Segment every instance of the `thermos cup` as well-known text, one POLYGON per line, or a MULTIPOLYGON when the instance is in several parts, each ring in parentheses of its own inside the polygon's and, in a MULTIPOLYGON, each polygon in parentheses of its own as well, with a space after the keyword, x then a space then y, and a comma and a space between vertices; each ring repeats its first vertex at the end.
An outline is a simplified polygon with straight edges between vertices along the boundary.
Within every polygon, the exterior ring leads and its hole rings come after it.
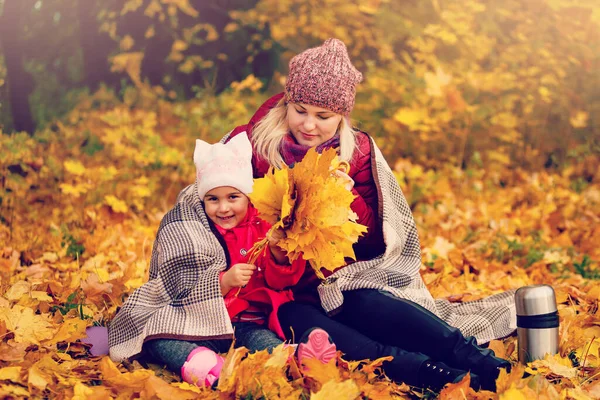
POLYGON ((524 364, 537 359, 543 359, 546 354, 554 354, 558 353, 559 338, 559 320, 554 289, 548 285, 530 285, 518 289, 515 294, 515 299, 517 319, 518 353, 519 362, 524 364))

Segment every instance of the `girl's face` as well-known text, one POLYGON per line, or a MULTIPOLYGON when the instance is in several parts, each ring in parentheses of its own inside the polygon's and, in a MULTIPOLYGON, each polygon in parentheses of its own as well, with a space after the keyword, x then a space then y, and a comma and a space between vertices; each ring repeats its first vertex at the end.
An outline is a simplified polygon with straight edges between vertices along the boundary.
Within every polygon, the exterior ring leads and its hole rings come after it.
POLYGON ((290 130, 293 136, 299 144, 313 147, 319 145, 332 138, 337 131, 341 121, 342 116, 326 109, 301 103, 289 103, 287 106, 287 117, 290 130))
POLYGON ((209 218, 216 224, 225 229, 231 229, 238 225, 246 216, 249 204, 249 200, 247 196, 235 188, 228 186, 223 186, 212 189, 204 195, 204 205, 205 211, 209 218))

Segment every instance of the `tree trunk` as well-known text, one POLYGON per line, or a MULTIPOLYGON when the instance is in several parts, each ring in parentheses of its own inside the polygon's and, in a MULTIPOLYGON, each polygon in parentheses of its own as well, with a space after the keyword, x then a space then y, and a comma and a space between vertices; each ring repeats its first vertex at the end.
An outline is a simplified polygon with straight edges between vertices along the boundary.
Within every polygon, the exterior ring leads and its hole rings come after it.
POLYGON ((0 18, 0 43, 2 47, 6 66, 7 84, 14 129, 17 131, 25 131, 32 135, 35 130, 35 124, 32 117, 29 101, 29 96, 33 88, 32 76, 24 69, 23 62, 23 55, 20 38, 22 34, 19 29, 22 26, 24 5, 22 0, 5 0, 4 5, 3 14, 0 18))
MULTIPOLYGON (((77 11, 79 23, 80 42, 83 56, 85 83, 93 92, 98 89, 100 83, 104 83, 109 86, 116 87, 119 81, 119 77, 111 72, 108 60, 110 53, 115 48, 115 42, 106 34, 99 33, 99 25, 97 19, 97 7, 93 6, 97 3, 86 0, 79 0, 77 4, 77 11)), ((102 6, 110 7, 110 4, 102 4, 102 6)))

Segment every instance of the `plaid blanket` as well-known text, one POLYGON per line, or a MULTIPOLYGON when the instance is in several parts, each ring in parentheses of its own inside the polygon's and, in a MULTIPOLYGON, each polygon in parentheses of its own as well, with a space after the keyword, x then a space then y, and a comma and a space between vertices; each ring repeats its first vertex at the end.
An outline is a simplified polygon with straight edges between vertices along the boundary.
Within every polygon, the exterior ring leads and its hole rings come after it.
MULTIPOLYGON (((165 216, 160 225, 152 253, 149 281, 131 295, 110 324, 109 333, 110 356, 116 363, 141 353, 143 341, 155 338, 173 338, 193 340, 233 337, 233 329, 220 290, 218 273, 226 269, 227 261, 223 246, 212 231, 198 196, 195 183, 185 188, 180 194, 175 206, 165 216)), ((367 288, 387 291, 397 297, 413 301, 433 312, 451 325, 460 329, 465 336, 474 336, 480 344, 496 338, 507 336, 516 329, 516 312, 514 304, 514 292, 509 291, 477 301, 465 303, 454 303, 441 299, 433 299, 420 276, 421 252, 416 226, 410 209, 395 177, 380 151, 371 138, 373 175, 379 189, 379 213, 382 217, 384 237, 387 247, 383 255, 371 260, 350 264, 329 277, 318 288, 322 306, 328 312, 332 312, 343 305, 343 291, 367 288)))
POLYGON ((322 306, 330 314, 343 305, 343 291, 369 288, 388 292, 399 298, 410 300, 420 305, 437 315, 450 325, 458 328, 466 336, 474 336, 479 344, 510 335, 516 328, 516 312, 513 290, 501 293, 476 301, 461 303, 452 303, 444 299, 434 299, 426 287, 419 272, 421 265, 421 250, 415 222, 404 195, 392 171, 371 137, 371 151, 373 175, 379 190, 379 213, 381 217, 386 248, 385 253, 375 259, 353 263, 339 270, 326 279, 318 288, 322 306))
POLYGON ((111 322, 109 329, 109 346, 111 359, 118 362, 139 354, 145 340, 157 338, 173 338, 191 340, 233 338, 233 330, 220 289, 219 272, 226 270, 227 262, 224 247, 212 231, 197 192, 196 183, 185 188, 179 195, 175 206, 162 219, 153 248, 151 260, 149 281, 135 291, 128 299, 111 322))

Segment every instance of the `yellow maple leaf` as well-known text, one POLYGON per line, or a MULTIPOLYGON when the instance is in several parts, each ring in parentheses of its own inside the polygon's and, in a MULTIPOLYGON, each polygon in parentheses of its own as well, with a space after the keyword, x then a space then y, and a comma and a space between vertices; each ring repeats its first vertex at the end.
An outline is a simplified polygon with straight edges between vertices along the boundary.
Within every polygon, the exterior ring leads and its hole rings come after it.
MULTIPOLYGON (((300 257, 309 262, 319 277, 324 278, 321 269, 332 271, 344 265, 346 258, 356 259, 352 246, 365 231, 366 227, 355 222, 357 217, 350 207, 355 195, 346 189, 344 180, 331 173, 333 169, 348 167, 340 162, 334 149, 329 149, 320 154, 311 148, 302 161, 289 168, 285 167, 279 171, 271 171, 263 178, 256 180, 253 192, 250 197, 262 218, 274 224, 273 229, 283 228, 287 236, 279 242, 279 246, 286 251, 291 261, 300 257)), ((254 250, 265 245, 265 240, 255 246, 254 250)))
POLYGON ((93 390, 89 387, 80 382, 77 382, 73 388, 74 395, 71 400, 83 400, 88 399, 94 394, 93 390))
POLYGON ((58 185, 60 186, 61 192, 65 194, 65 195, 72 196, 76 198, 80 197, 81 195, 85 193, 90 189, 90 185, 86 183, 79 183, 75 185, 65 183, 62 183, 58 185))
POLYGON ((315 358, 311 358, 304 360, 303 365, 305 369, 304 371, 304 375, 313 379, 323 385, 330 381, 340 382, 342 379, 340 371, 336 365, 337 360, 334 356, 328 363, 324 363, 319 360, 315 358))
POLYGON ((227 355, 224 362, 219 379, 217 387, 219 391, 229 393, 227 392, 232 392, 235 388, 236 375, 235 375, 237 366, 238 366, 242 358, 248 353, 247 349, 243 347, 238 347, 240 348, 230 350, 227 355))
POLYGON ((66 170, 70 173, 79 176, 81 176, 86 173, 86 169, 85 167, 80 161, 76 160, 66 160, 63 164, 66 170))
POLYGON ((56 330, 51 324, 46 314, 35 315, 33 309, 17 305, 10 309, 6 308, 0 309, 0 321, 4 321, 8 330, 13 332, 15 336, 14 341, 20 343, 33 343, 39 345, 41 341, 51 338, 56 330))
POLYGON ((450 383, 445 386, 441 391, 439 395, 439 400, 461 400, 465 399, 467 394, 471 391, 474 391, 470 387, 470 383, 471 379, 470 374, 466 374, 462 380, 456 383, 450 383))
POLYGON ((194 399, 199 397, 206 398, 205 396, 199 396, 195 392, 186 390, 169 384, 159 377, 152 375, 146 381, 145 388, 140 394, 141 398, 153 398, 168 400, 181 400, 194 399))
POLYGON ((125 213, 129 210, 127 205, 124 201, 119 199, 112 195, 105 195, 104 199, 107 205, 109 205, 114 212, 123 213, 125 213))
POLYGON ((130 52, 128 53, 124 53, 118 54, 112 57, 111 62, 111 71, 116 72, 126 72, 137 86, 140 86, 142 84, 141 75, 141 64, 144 56, 144 52, 130 52))
POLYGON ((281 344, 271 351, 271 356, 268 360, 264 365, 265 367, 282 368, 286 365, 288 360, 294 352, 294 348, 286 344, 281 344))
POLYGON ((17 383, 21 383, 21 373, 22 367, 18 366, 10 366, 12 367, 8 367, 0 368, 0 381, 2 380, 6 380, 11 381, 17 383))
POLYGON ((528 400, 528 398, 526 394, 525 394, 514 386, 512 386, 506 391, 500 394, 500 400, 528 400))
POLYGON ((16 301, 20 300, 22 296, 30 293, 31 287, 30 283, 25 281, 18 281, 10 287, 6 292, 4 296, 7 299, 11 301, 16 301))
POLYGON ((111 385, 116 386, 120 386, 142 390, 145 385, 145 382, 149 377, 154 375, 153 371, 143 369, 122 373, 108 357, 104 357, 100 363, 100 371, 105 381, 111 385))
POLYGON ((0 396, 5 396, 11 398, 17 396, 19 396, 23 398, 31 398, 31 395, 28 390, 22 387, 23 386, 11 385, 0 385, 0 396))
POLYGON ((541 360, 535 360, 528 364, 528 368, 526 368, 526 372, 533 374, 544 374, 551 373, 568 378, 575 378, 577 375, 577 369, 572 366, 571 360, 558 354, 553 355, 547 354, 545 358, 541 360))
POLYGON ((564 389, 562 394, 564 394, 564 398, 566 398, 576 400, 594 400, 598 399, 597 397, 593 397, 591 396, 587 393, 583 391, 581 387, 577 387, 572 389, 568 388, 564 389))
POLYGON ((342 382, 332 381, 326 382, 318 393, 311 394, 310 400, 328 400, 332 399, 341 400, 353 400, 359 397, 361 391, 353 380, 347 380, 342 382))
POLYGON ((427 111, 425 109, 417 108, 400 108, 393 116, 394 120, 402 124, 407 126, 410 130, 414 130, 418 129, 422 122, 426 119, 427 115, 427 111))
MULTIPOLYGON (((599 363, 600 353, 600 339, 593 338, 593 340, 587 343, 583 346, 575 350, 577 357, 581 360, 585 360, 585 367, 597 367, 599 363)), ((593 329, 594 331, 597 329, 593 329)))
POLYGON ((37 365, 34 365, 28 369, 28 383, 29 387, 34 387, 40 390, 44 390, 52 381, 51 377, 40 369, 37 365))
POLYGON ((252 194, 250 194, 253 204, 259 211, 261 218, 273 225, 290 214, 293 204, 288 195, 290 188, 288 169, 275 170, 271 169, 263 178, 255 180, 252 194))
POLYGON ((89 320, 83 320, 79 318, 71 318, 63 321, 58 331, 54 336, 47 344, 55 344, 61 342, 73 342, 86 336, 86 329, 90 324, 89 320))

